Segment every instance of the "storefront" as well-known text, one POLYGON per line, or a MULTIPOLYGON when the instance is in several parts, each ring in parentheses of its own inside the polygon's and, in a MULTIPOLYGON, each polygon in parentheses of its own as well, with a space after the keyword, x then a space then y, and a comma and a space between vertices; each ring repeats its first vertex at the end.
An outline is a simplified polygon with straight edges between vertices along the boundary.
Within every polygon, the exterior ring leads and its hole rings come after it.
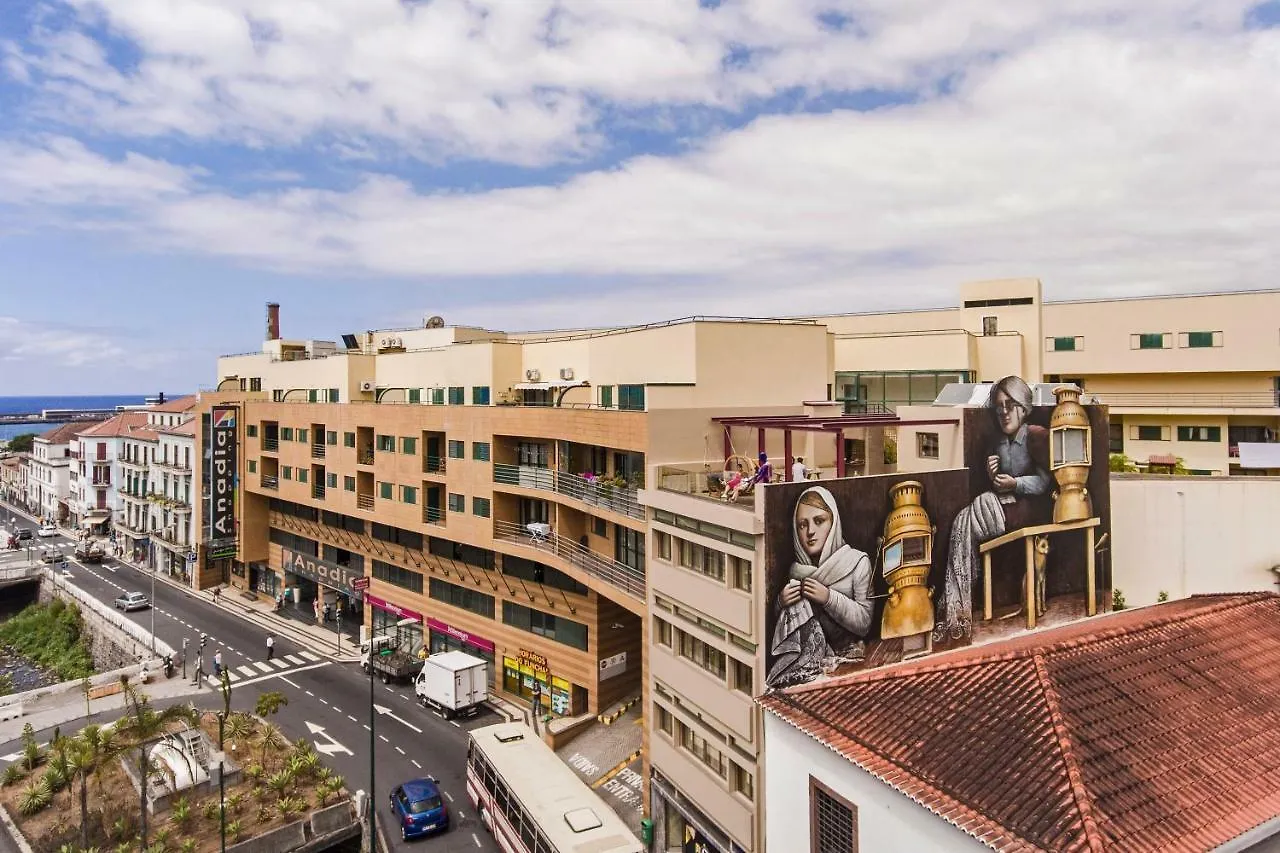
POLYGON ((421 614, 366 593, 365 600, 370 606, 372 615, 372 628, 373 636, 386 636, 400 639, 400 646, 417 655, 423 648, 423 632, 424 618, 421 614))
POLYGON ((522 648, 516 657, 503 656, 503 691, 532 701, 535 685, 537 683, 541 707, 545 710, 560 716, 584 713, 587 705, 587 690, 550 673, 547 659, 543 656, 522 648))
POLYGON ((285 587, 288 592, 286 603, 313 617, 323 617, 328 606, 329 621, 336 620, 338 611, 342 611, 342 623, 347 624, 363 624, 363 595, 350 587, 352 578, 361 576, 359 572, 354 572, 347 566, 282 547, 281 558, 285 587))
POLYGON ((490 687, 496 683, 495 655, 496 647, 492 641, 474 635, 432 618, 428 618, 426 622, 429 632, 429 649, 431 654, 449 651, 461 651, 483 659, 487 661, 490 687))
POLYGON ((251 562, 248 566, 248 575, 250 587, 252 591, 266 595, 274 599, 279 595, 281 588, 278 574, 265 565, 251 562))

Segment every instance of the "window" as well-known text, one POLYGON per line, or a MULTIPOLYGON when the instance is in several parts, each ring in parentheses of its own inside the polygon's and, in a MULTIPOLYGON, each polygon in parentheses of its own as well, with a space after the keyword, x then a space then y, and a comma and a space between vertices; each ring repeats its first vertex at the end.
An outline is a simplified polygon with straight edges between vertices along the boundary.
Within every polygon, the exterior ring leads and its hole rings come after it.
POLYGON ((614 386, 610 385, 599 386, 599 405, 603 408, 612 408, 614 404, 614 386))
POLYGON ((1181 442, 1192 442, 1192 441, 1217 443, 1221 441, 1221 427, 1215 426, 1178 426, 1177 431, 1177 440, 1181 442))
POLYGON ((393 500, 394 488, 392 483, 383 481, 378 483, 379 489, 379 497, 384 500, 393 500))
POLYGON ((308 483, 308 469, 301 467, 297 468, 297 481, 300 483, 308 483))
POLYGON ((459 459, 465 458, 465 442, 457 440, 448 440, 447 447, 449 457, 459 459))
POLYGON ((754 793, 753 778, 750 772, 746 769, 730 761, 731 771, 731 784, 734 792, 741 795, 749 800, 753 799, 754 793))
POLYGON ((421 573, 416 572, 375 559, 372 562, 372 577, 376 579, 422 594, 423 589, 423 577, 421 573))
POLYGON ((248 460, 248 473, 257 473, 257 460, 248 460))
POLYGON ((465 512, 465 496, 461 494, 449 493, 447 499, 447 504, 449 512, 455 512, 460 513, 465 512))
POLYGON ((473 497, 472 502, 472 513, 477 516, 486 518, 490 517, 491 509, 491 504, 489 498, 473 497))
POLYGON ((1075 336, 1068 336, 1064 337, 1054 337, 1046 339, 1046 350, 1053 352, 1066 352, 1079 351, 1083 349, 1083 337, 1075 336))
POLYGON ((1109 424, 1109 453, 1124 453, 1124 431, 1122 422, 1112 421, 1109 424))
POLYGON ((618 385, 618 406, 619 410, 640 411, 645 410, 645 385, 618 385))
POLYGON ((402 485, 400 488, 400 501, 407 504, 417 504, 417 495, 418 489, 415 487, 402 485))
POLYGON ((670 737, 673 735, 674 727, 674 721, 670 712, 662 706, 655 703, 656 717, 656 728, 670 737))
POLYGON ((246 431, 247 437, 257 437, 258 433, 258 428, 256 424, 247 424, 246 431))
POLYGON ((417 439, 414 437, 409 437, 405 436, 400 438, 401 452, 403 454, 411 455, 416 454, 417 439))
POLYGON ((731 685, 732 689, 742 692, 750 696, 754 696, 754 675, 753 668, 750 664, 730 657, 730 665, 731 685))
POLYGON ((677 653, 719 679, 724 680, 726 673, 726 655, 721 651, 709 645, 697 637, 682 631, 676 631, 677 653))
POLYGON ((675 539, 674 541, 678 549, 678 561, 680 566, 705 575, 719 581, 723 581, 725 577, 724 553, 683 539, 675 539))
POLYGON ((589 591, 587 587, 555 569, 527 559, 503 554, 501 572, 505 575, 518 578, 545 586, 563 590, 584 596, 588 595, 589 591))
POLYGON ((354 448, 356 445, 356 433, 354 432, 344 431, 343 436, 343 444, 345 447, 354 448))
POLYGON ((654 531, 654 542, 656 554, 656 558, 663 561, 671 562, 672 556, 672 537, 668 533, 660 531, 654 531))
POLYGON ((467 610, 490 619, 495 617, 495 598, 489 595, 433 577, 429 581, 429 593, 430 597, 452 606, 467 610))
POLYGON ((396 437, 391 435, 383 435, 379 434, 376 439, 376 449, 380 452, 395 452, 396 446, 396 437))
POLYGON ((1167 428, 1157 425, 1141 425, 1133 428, 1132 433, 1133 437, 1137 440, 1144 441, 1168 441, 1167 428))
POLYGON ((415 550, 421 550, 423 545, 423 538, 421 534, 391 526, 374 522, 371 527, 370 533, 372 537, 379 540, 415 550))
POLYGON ((668 648, 672 648, 673 644, 673 629, 671 624, 655 616, 654 619, 654 635, 656 643, 668 648))
POLYGON ((356 478, 349 476, 343 476, 343 487, 345 491, 354 492, 356 489, 356 478))
POLYGON ((282 402, 284 395, 284 389, 272 389, 272 402, 282 402))
POLYGON ((309 437, 309 433, 307 429, 301 428, 297 430, 297 441, 304 444, 308 443, 309 437))
POLYGON ((261 392, 262 388, 262 381, 260 377, 254 377, 249 379, 249 390, 252 392, 261 392))
POLYGON ((538 442, 519 441, 517 445, 517 464, 523 466, 545 468, 549 467, 551 458, 550 445, 538 442))
POLYGON ((489 405, 490 401, 490 390, 489 386, 472 386, 472 405, 489 405))
POLYGON ((741 557, 726 555, 730 579, 733 588, 750 593, 752 589, 752 562, 741 557))
POLYGON ((448 401, 449 405, 464 405, 464 387, 460 386, 450 386, 448 389, 448 401))
POLYGON ((856 853, 858 840, 857 831, 857 811, 854 805, 838 795, 816 779, 810 776, 810 817, 811 853, 856 853))
POLYGON ((325 478, 327 488, 337 488, 338 484, 338 476, 336 473, 328 472, 325 478))
POLYGON ((421 402, 422 389, 418 388, 413 388, 408 390, 408 402, 412 404, 420 404, 421 402))
POLYGON ((307 392, 308 402, 313 403, 318 402, 319 398, 319 389, 309 389, 307 392))
MULTIPOLYGON (((677 723, 678 735, 681 747, 695 757, 722 779, 727 778, 727 769, 724 756, 703 737, 690 727, 682 723, 677 723)), ((831 848, 830 853, 834 853, 838 848, 831 848)), ((827 849, 823 847, 823 853, 827 853, 827 849)))
POLYGON ((336 446, 338 437, 336 431, 326 431, 325 436, 325 444, 329 446, 336 446))
POLYGON ((490 461, 491 448, 489 442, 477 442, 472 442, 472 459, 479 461, 490 461))
POLYGON ((508 601, 503 601, 503 623, 581 650, 587 650, 588 629, 586 625, 508 601))
POLYGON ((645 533, 614 524, 615 550, 615 559, 622 564, 643 572, 645 564, 645 533))
POLYGON ((330 388, 328 391, 328 402, 335 403, 340 402, 339 389, 337 388, 330 388))
POLYGON ((919 458, 935 459, 939 458, 939 434, 932 432, 921 432, 916 434, 917 456, 919 458))
POLYGON ((283 466, 281 469, 281 475, 282 479, 287 480, 291 480, 293 477, 293 470, 292 466, 283 466))
POLYGON ((282 427, 280 430, 280 440, 285 441, 290 441, 294 440, 294 429, 290 427, 282 427))
POLYGON ((998 333, 998 317, 994 316, 984 316, 982 319, 982 332, 983 336, 996 336, 998 333))
POLYGON ((1180 334, 1180 346, 1187 348, 1204 348, 1221 347, 1223 343, 1223 332, 1200 331, 1198 332, 1189 332, 1180 334))
POLYGON ((1169 335, 1166 333, 1140 333, 1131 335, 1131 349, 1149 350, 1167 348, 1169 335))
POLYGON ((445 401, 445 388, 431 388, 431 403, 434 405, 443 405, 445 401))

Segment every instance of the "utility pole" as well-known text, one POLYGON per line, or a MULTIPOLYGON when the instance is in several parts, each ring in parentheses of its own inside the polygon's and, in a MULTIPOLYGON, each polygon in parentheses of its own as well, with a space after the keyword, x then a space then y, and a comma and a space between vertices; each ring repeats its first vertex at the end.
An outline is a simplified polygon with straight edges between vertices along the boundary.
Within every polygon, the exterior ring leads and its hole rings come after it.
POLYGON ((374 709, 374 668, 372 664, 373 658, 376 651, 371 634, 370 639, 368 668, 369 678, 369 726, 370 730, 369 751, 370 762, 368 815, 369 833, 369 853, 376 853, 376 818, 377 810, 375 802, 376 726, 376 715, 374 709))

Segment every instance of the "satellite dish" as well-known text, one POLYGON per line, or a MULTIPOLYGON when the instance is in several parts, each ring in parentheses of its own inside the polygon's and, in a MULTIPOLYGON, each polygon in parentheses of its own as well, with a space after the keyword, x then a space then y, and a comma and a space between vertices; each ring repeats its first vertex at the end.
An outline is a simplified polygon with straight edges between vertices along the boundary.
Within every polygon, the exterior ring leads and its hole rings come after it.
POLYGON ((445 324, 444 318, 437 315, 427 317, 424 324, 426 328, 443 328, 445 324))

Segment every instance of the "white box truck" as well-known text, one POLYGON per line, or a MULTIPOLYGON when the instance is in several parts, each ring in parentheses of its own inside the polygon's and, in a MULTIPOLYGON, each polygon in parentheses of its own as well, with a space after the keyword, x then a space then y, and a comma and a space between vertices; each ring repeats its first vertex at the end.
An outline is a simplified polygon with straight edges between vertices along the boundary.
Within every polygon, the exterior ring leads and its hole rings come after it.
POLYGON ((438 709, 447 720, 457 715, 471 715, 477 713, 488 697, 488 662, 482 659, 457 650, 429 655, 415 681, 415 693, 424 707, 438 709))

